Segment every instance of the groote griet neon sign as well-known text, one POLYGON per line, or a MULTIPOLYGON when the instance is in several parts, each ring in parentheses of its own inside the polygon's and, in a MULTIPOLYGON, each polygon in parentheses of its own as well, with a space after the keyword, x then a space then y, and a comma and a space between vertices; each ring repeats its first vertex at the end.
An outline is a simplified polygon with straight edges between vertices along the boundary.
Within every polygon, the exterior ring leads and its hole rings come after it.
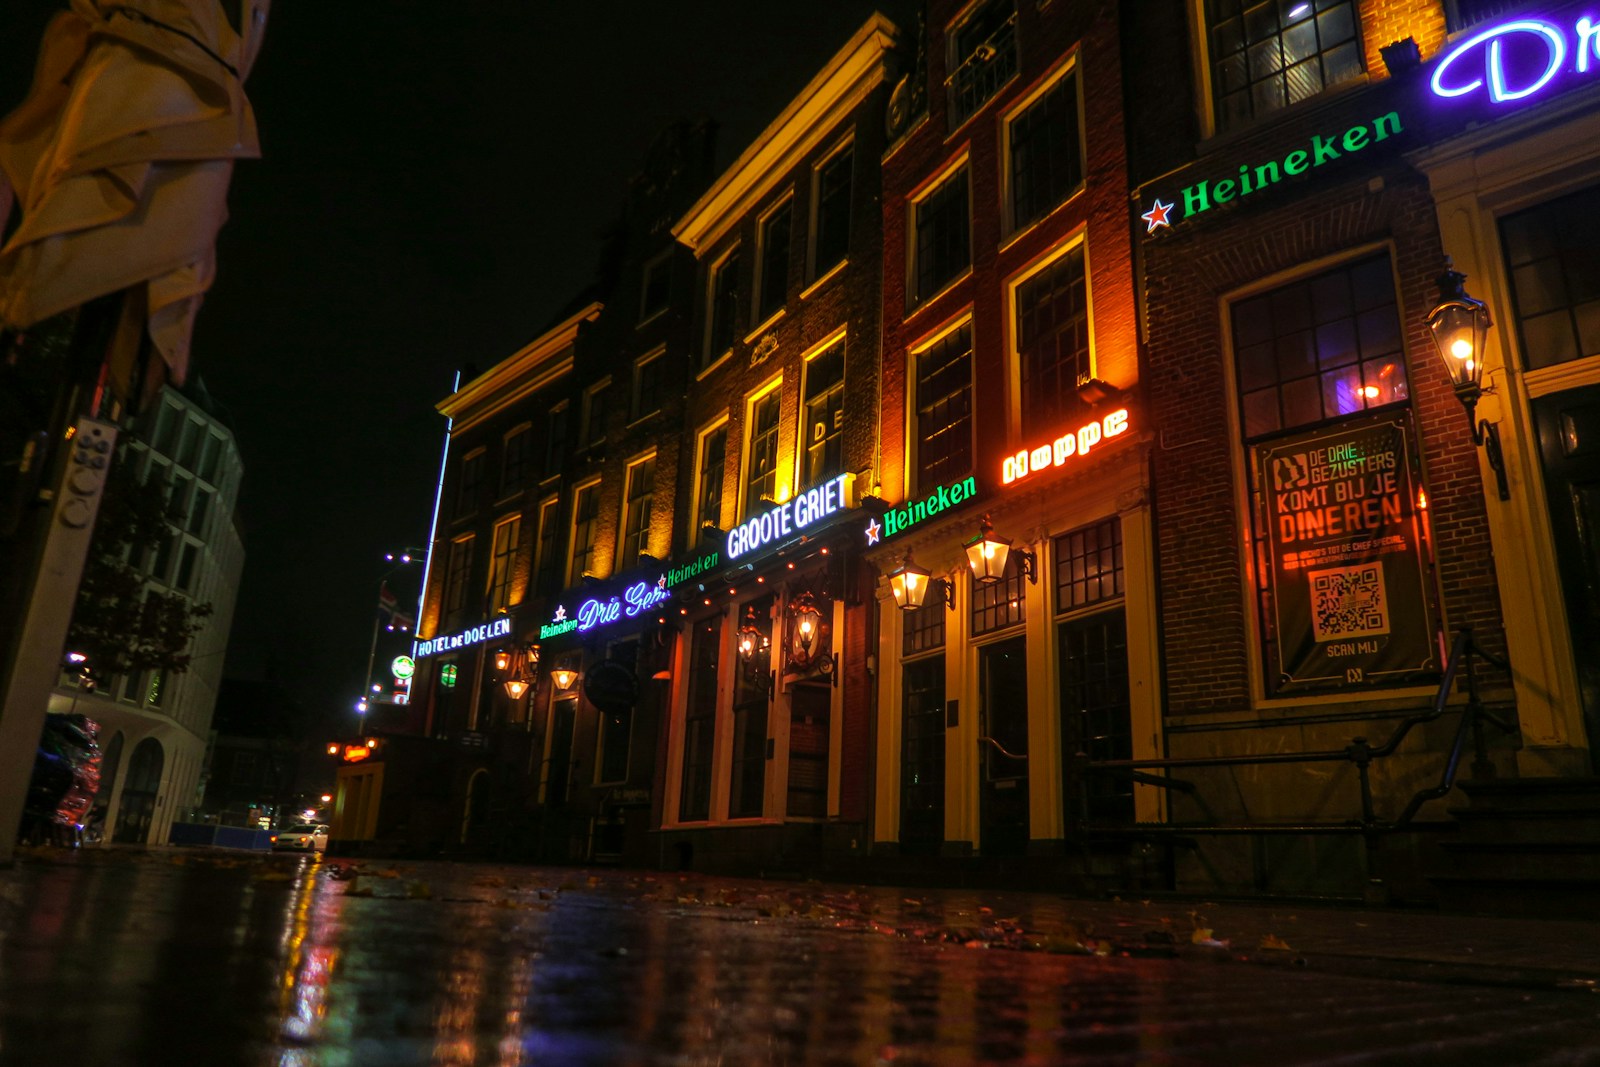
MULTIPOLYGON (((1429 83, 1434 94, 1443 98, 1461 98, 1484 91, 1495 104, 1520 101, 1539 93, 1567 68, 1569 38, 1563 26, 1544 19, 1524 18, 1495 25, 1460 42, 1439 61, 1429 83)), ((1600 24, 1586 15, 1576 21, 1572 29, 1575 40, 1572 70, 1579 74, 1588 74, 1592 67, 1600 68, 1600 24)))
POLYGON ((812 488, 734 528, 728 535, 726 553, 730 560, 778 541, 825 519, 848 507, 853 474, 844 474, 812 488))
POLYGON ((1129 429, 1129 411, 1124 408, 1111 412, 1102 419, 1089 422, 1077 430, 1063 435, 1052 442, 1029 450, 1024 450, 1004 460, 1002 478, 1003 484, 1011 484, 1033 473, 1063 465, 1072 457, 1085 455, 1103 441, 1124 434, 1129 429))

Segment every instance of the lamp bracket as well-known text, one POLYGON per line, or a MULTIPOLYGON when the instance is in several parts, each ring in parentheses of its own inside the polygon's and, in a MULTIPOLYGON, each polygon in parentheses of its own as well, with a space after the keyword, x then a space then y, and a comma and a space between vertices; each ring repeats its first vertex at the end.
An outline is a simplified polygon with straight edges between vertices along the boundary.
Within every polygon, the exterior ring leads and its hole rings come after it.
POLYGON ((1497 426, 1483 419, 1475 425, 1473 434, 1474 444, 1483 448, 1488 462, 1496 477, 1499 500, 1510 501, 1510 494, 1504 458, 1497 426))
POLYGON ((1012 548, 1012 555, 1017 558, 1019 568, 1032 584, 1037 585, 1038 581, 1037 566, 1037 557, 1035 552, 1017 548, 1012 548))

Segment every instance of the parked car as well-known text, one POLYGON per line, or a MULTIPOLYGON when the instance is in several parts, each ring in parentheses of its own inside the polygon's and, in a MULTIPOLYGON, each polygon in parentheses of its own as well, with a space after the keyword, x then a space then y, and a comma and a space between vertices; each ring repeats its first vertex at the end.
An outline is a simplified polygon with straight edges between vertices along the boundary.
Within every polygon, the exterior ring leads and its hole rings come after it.
POLYGON ((328 839, 328 829, 326 825, 310 824, 296 824, 273 834, 271 840, 271 846, 274 851, 297 851, 308 852, 325 850, 328 839))

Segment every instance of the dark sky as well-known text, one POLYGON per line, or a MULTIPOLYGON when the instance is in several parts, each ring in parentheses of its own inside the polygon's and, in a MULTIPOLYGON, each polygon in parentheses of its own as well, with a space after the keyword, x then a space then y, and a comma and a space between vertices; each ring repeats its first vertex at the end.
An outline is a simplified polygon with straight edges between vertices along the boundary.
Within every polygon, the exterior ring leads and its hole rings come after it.
MULTIPOLYGON (((256 678, 274 673, 318 713, 347 709, 361 687, 383 552, 426 541, 445 422, 433 409, 464 364, 485 370, 527 343, 590 278, 602 232, 656 134, 674 119, 709 117, 719 122, 719 160, 726 166, 877 7, 910 32, 917 0, 706 0, 557 3, 546 0, 275 0, 260 59, 246 87, 257 114, 265 158, 238 166, 219 250, 219 278, 199 316, 192 367, 231 414, 246 466, 241 512, 247 560, 230 646, 228 674, 256 678)), ((0 112, 9 112, 26 90, 41 27, 65 0, 0 1, 0 112)))

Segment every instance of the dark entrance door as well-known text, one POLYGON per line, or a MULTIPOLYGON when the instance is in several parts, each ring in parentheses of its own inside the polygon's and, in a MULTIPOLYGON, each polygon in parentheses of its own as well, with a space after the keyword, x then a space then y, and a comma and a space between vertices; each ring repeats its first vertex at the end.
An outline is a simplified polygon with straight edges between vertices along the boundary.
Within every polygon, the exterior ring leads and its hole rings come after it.
POLYGON ((553 705, 549 763, 546 776, 545 804, 549 807, 562 807, 566 804, 572 764, 572 746, 575 714, 577 702, 574 698, 557 701, 553 705))
POLYGON ((791 689, 791 715, 789 751, 787 816, 826 818, 829 765, 831 687, 808 684, 795 684, 791 689))
POLYGON ((115 843, 146 843, 164 767, 164 751, 156 738, 145 738, 133 749, 119 806, 117 821, 113 839, 115 843))
POLYGON ((1076 781, 1071 770, 1075 754, 1084 753, 1091 761, 1132 759, 1132 733, 1129 706, 1125 613, 1120 609, 1065 621, 1059 627, 1062 762, 1066 773, 1063 794, 1069 826, 1085 815, 1091 823, 1125 823, 1134 820, 1134 802, 1131 776, 1126 773, 1116 775, 1097 773, 1076 781))
POLYGON ((1027 741, 1028 711, 1026 668, 1026 638, 1020 636, 979 648, 980 688, 980 850, 988 856, 1022 855, 1026 852, 1029 830, 1027 741))
POLYGON ((900 842, 902 853, 936 855, 944 839, 945 689, 945 663, 943 654, 904 665, 903 698, 900 842))
POLYGON ((1600 385, 1563 392, 1536 400, 1532 404, 1539 435, 1543 470, 1552 521, 1552 530, 1578 676, 1585 725, 1593 765, 1600 770, 1600 659, 1594 652, 1600 648, 1600 385))

